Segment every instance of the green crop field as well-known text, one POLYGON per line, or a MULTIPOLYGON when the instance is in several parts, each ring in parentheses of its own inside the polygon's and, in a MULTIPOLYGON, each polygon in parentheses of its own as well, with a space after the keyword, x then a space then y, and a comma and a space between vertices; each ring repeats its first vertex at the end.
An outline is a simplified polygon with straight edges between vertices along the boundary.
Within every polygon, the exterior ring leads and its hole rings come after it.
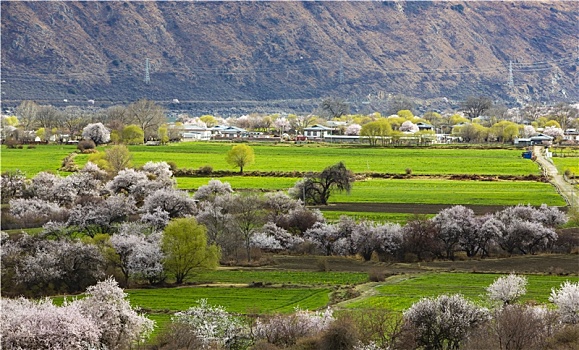
MULTIPOLYGON (((396 311, 401 311, 406 309, 423 297, 435 297, 442 294, 454 294, 459 293, 474 301, 485 303, 486 288, 497 278, 505 275, 489 274, 455 273, 434 273, 432 274, 410 275, 402 275, 390 277, 386 282, 374 288, 375 293, 366 298, 355 300, 347 304, 347 308, 384 308, 396 311)), ((566 280, 578 283, 579 277, 571 277, 544 275, 528 275, 527 293, 520 300, 525 301, 535 301, 546 305, 552 288, 558 288, 566 280)))
MULTIPOLYGON (((379 148, 324 146, 315 144, 306 146, 290 145, 252 145, 255 152, 255 164, 248 166, 245 170, 274 171, 319 171, 342 160, 353 172, 375 172, 403 174, 408 167, 416 174, 427 174, 432 175, 453 174, 518 175, 541 174, 536 164, 521 157, 520 150, 512 149, 439 149, 417 148, 379 148)), ((180 168, 189 168, 196 169, 205 165, 210 165, 216 170, 233 170, 226 162, 224 157, 233 144, 189 142, 159 146, 130 146, 134 164, 139 167, 149 161, 172 161, 180 168)), ((79 165, 84 164, 89 155, 80 155, 76 160, 79 165)))
MULTIPOLYGON (((545 204, 564 207, 565 203, 552 185, 546 183, 523 181, 470 181, 448 180, 418 179, 369 179, 369 180, 354 182, 350 194, 344 193, 334 193, 330 198, 330 203, 343 202, 359 203, 363 202, 386 203, 446 204, 451 205, 457 204, 486 205, 510 205, 525 204, 538 205, 545 204)), ((280 190, 285 191, 294 185, 298 178, 259 177, 241 176, 216 178, 221 181, 230 183, 234 190, 280 190)), ((212 178, 208 177, 200 178, 179 177, 177 183, 179 188, 194 189, 207 184, 212 178)))
MULTIPOLYGON (((401 225, 404 225, 415 216, 415 214, 409 213, 391 213, 369 212, 338 211, 327 210, 321 209, 325 219, 330 222, 335 222, 339 220, 341 216, 347 216, 357 221, 364 220, 368 220, 376 222, 389 223, 397 223, 401 225)), ((430 214, 426 217, 434 217, 436 214, 430 214)))
POLYGON ((200 299, 207 299, 209 304, 222 306, 230 312, 241 313, 258 313, 291 312, 297 307, 312 310, 326 306, 329 301, 329 289, 321 288, 260 288, 238 287, 180 287, 178 288, 138 289, 131 289, 125 290, 132 305, 142 308, 150 313, 157 313, 169 311, 174 312, 184 310, 196 305, 196 301, 200 299))
POLYGON ((367 181, 355 182, 350 194, 342 193, 336 193, 330 197, 330 202, 351 202, 400 203, 433 204, 509 205, 524 204, 538 205, 545 204, 556 206, 564 206, 565 202, 550 184, 537 182, 516 181, 464 181, 421 179, 374 179, 367 181))
POLYGON ((306 285, 310 286, 319 285, 343 285, 364 283, 368 281, 368 277, 367 273, 357 272, 326 272, 266 270, 254 269, 250 270, 244 269, 222 269, 218 270, 201 272, 195 275, 192 279, 197 283, 218 283, 247 284, 257 282, 268 284, 301 285, 306 285))
POLYGON ((295 185, 295 183, 301 178, 283 177, 266 177, 244 176, 229 176, 225 177, 177 177, 177 187, 183 189, 196 189, 203 185, 207 185, 211 179, 216 179, 222 182, 228 182, 234 190, 242 190, 246 189, 257 190, 266 190, 270 191, 279 190, 286 191, 295 185))
POLYGON ((578 177, 579 177, 579 157, 567 157, 563 158, 559 157, 553 157, 552 159, 558 170, 561 174, 565 173, 566 170, 568 170, 573 174, 578 177))

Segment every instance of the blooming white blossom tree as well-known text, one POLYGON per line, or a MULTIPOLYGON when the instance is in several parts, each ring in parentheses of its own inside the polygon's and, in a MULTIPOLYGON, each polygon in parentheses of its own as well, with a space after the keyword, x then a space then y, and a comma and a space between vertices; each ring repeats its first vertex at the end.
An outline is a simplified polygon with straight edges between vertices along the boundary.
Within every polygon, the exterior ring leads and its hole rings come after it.
POLYGON ((156 229, 161 230, 169 223, 170 219, 169 213, 168 213, 161 208, 157 207, 151 212, 146 212, 142 214, 140 219, 142 223, 144 223, 156 229))
POLYGON ((400 127, 399 130, 403 132, 414 133, 419 131, 419 127, 415 124, 412 122, 408 120, 407 120, 403 122, 400 127))
POLYGON ((3 172, 1 176, 0 193, 2 202, 7 203, 10 199, 14 198, 18 198, 22 196, 24 192, 26 183, 26 175, 18 169, 14 171, 3 172))
POLYGON ((15 299, 1 298, 0 302, 2 313, 0 313, 1 347, 5 349, 65 349, 76 350, 95 349, 99 348, 100 331, 91 319, 84 316, 78 304, 74 303, 60 307, 54 305, 50 299, 46 299, 38 301, 31 301, 24 298, 15 299))
POLYGON ((201 340, 205 348, 210 348, 214 346, 224 347, 233 345, 240 336, 247 331, 244 324, 240 318, 229 313, 221 306, 213 306, 208 304, 206 299, 197 300, 197 305, 189 308, 186 311, 178 312, 172 317, 172 322, 188 325, 197 338, 201 340))
POLYGON ((45 218, 56 218, 65 219, 68 211, 64 208, 62 208, 56 203, 40 199, 28 199, 19 198, 11 200, 9 203, 10 209, 10 214, 17 218, 21 219, 34 217, 45 218))
POLYGON ((103 124, 99 122, 100 123, 91 123, 86 126, 82 131, 82 138, 92 140, 96 145, 108 143, 110 140, 110 132, 103 124))
POLYGON ((61 179, 60 177, 54 174, 47 172, 40 172, 32 178, 28 187, 27 186, 27 191, 30 197, 46 200, 52 200, 53 188, 61 179))
POLYGON ((554 139, 561 138, 564 136, 564 132, 562 128, 559 128, 555 126, 548 126, 543 129, 543 134, 553 137, 554 139))
POLYGON ((170 218, 184 217, 186 216, 193 215, 197 210, 194 199, 188 196, 187 192, 175 189, 164 189, 162 190, 158 190, 152 193, 145 198, 144 203, 141 210, 146 213, 152 213, 159 208, 168 214, 170 218))
POLYGON ((560 289, 554 289, 553 287, 549 300, 558 306, 558 312, 563 322, 571 324, 579 324, 579 282, 572 283, 572 282, 567 281, 561 285, 560 289))
POLYGON ((443 244, 448 259, 454 258, 454 253, 462 237, 468 236, 471 232, 476 231, 478 227, 473 210, 472 209, 459 205, 451 207, 442 210, 432 219, 438 231, 437 237, 443 244))
POLYGON ((357 136, 359 135, 362 128, 361 125, 354 123, 352 124, 351 124, 346 128, 345 133, 346 135, 357 136))
POLYGON ((100 333, 99 340, 99 344, 106 349, 128 349, 132 343, 145 340, 151 333, 154 327, 154 321, 150 320, 134 311, 126 299, 127 295, 111 277, 86 289, 86 298, 73 302, 78 304, 82 314, 93 322, 96 330, 100 333))
POLYGON ((134 225, 123 225, 119 233, 114 235, 110 238, 110 242, 119 257, 119 266, 125 277, 126 283, 131 276, 148 280, 152 284, 160 281, 164 278, 163 261, 164 256, 160 248, 161 235, 155 233, 147 236, 139 231, 143 230, 134 225), (125 227, 134 227, 137 229, 129 233, 125 227))
POLYGON ((200 201, 210 200, 214 199, 217 195, 223 195, 229 193, 233 193, 231 186, 228 182, 222 182, 216 179, 211 179, 207 185, 200 186, 194 195, 194 199, 200 201))
POLYGON ((253 235, 251 239, 251 245, 265 250, 277 252, 284 250, 290 250, 303 242, 302 238, 291 234, 286 230, 276 225, 272 222, 267 222, 260 231, 253 235))
POLYGON ((118 172, 118 174, 110 181, 106 185, 107 189, 114 194, 124 194, 132 196, 138 202, 143 200, 149 192, 147 187, 150 181, 148 178, 146 173, 132 169, 125 169, 118 172))
POLYGON ((404 312, 404 319, 412 325, 415 332, 414 337, 419 346, 424 346, 429 349, 442 349, 445 343, 447 349, 458 349, 461 343, 473 329, 484 323, 489 317, 489 313, 486 309, 478 307, 457 293, 456 295, 442 295, 436 298, 424 298, 411 306, 408 310, 404 312))
POLYGON ((329 327, 334 320, 332 309, 327 308, 325 311, 312 312, 298 309, 291 315, 278 315, 268 318, 259 318, 256 322, 254 332, 255 337, 259 339, 266 339, 269 343, 281 346, 286 346, 295 344, 296 340, 302 337, 309 336, 321 333, 329 327))
POLYGON ((537 132, 533 126, 531 125, 525 125, 521 133, 521 136, 525 138, 528 138, 537 134, 537 132))
POLYGON ((490 286, 486 288, 490 300, 502 302, 505 305, 513 303, 519 298, 526 293, 527 277, 516 275, 511 273, 507 276, 503 276, 496 279, 490 286))
POLYGON ((337 225, 324 223, 322 222, 317 222, 309 229, 304 233, 304 238, 312 242, 326 255, 331 255, 335 250, 334 244, 341 238, 338 229, 337 225))
POLYGON ((104 201, 99 201, 95 203, 87 203, 83 205, 78 204, 70 210, 70 214, 67 223, 69 225, 74 226, 88 234, 91 235, 104 231, 111 231, 112 225, 118 223, 125 221, 128 216, 136 212, 136 208, 135 201, 132 197, 128 197, 121 194, 108 196, 104 201))

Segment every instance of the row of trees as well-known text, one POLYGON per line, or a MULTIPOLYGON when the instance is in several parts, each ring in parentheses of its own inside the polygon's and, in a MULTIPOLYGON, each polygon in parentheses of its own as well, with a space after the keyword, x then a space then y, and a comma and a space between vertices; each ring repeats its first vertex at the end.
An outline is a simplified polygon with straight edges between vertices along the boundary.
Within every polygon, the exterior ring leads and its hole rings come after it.
MULTIPOLYGON (((170 323, 154 342, 153 349, 309 349, 348 350, 419 349, 431 350, 454 349, 480 349, 521 350, 574 348, 579 338, 579 283, 564 282, 558 289, 553 289, 549 298, 556 308, 517 303, 517 299, 526 293, 527 278, 511 274, 497 278, 487 289, 487 307, 479 305, 459 294, 422 298, 401 314, 382 310, 345 311, 335 314, 330 308, 316 312, 297 309, 293 314, 245 317, 227 312, 223 307, 210 305, 206 300, 198 300, 196 305, 173 315, 170 323)), ((153 322, 135 312, 126 301, 126 296, 111 278, 87 288, 86 297, 57 307, 50 300, 34 301, 23 299, 2 299, 1 327, 3 348, 52 348, 80 349, 95 348, 128 349, 148 336, 153 328, 153 322)))
MULTIPOLYGON (((33 141, 36 136, 48 141, 52 135, 58 140, 62 139, 65 134, 67 139, 74 140, 80 137, 86 125, 99 123, 106 126, 111 131, 114 142, 122 138, 131 139, 130 134, 137 129, 142 132, 144 139, 157 139, 167 121, 164 109, 153 101, 142 99, 125 106, 114 106, 106 109, 86 108, 71 106, 62 110, 52 106, 39 105, 33 101, 23 101, 15 110, 15 118, 2 118, 4 139, 14 139, 18 141, 33 141), (34 135, 29 133, 35 131, 34 135)), ((167 125, 164 132, 167 133, 167 125)))

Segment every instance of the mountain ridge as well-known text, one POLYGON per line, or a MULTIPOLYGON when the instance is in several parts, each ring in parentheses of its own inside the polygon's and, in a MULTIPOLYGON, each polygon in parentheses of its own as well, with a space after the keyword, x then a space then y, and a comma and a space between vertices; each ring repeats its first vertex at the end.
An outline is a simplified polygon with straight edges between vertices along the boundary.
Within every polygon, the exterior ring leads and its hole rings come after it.
POLYGON ((2 54, 3 100, 26 99, 56 101, 69 100, 130 101, 145 97, 156 100, 205 101, 250 101, 295 100, 296 104, 329 96, 341 97, 358 104, 370 103, 378 105, 389 96, 399 94, 424 99, 446 98, 458 101, 472 95, 486 95, 505 102, 577 100, 577 5, 571 2, 392 2, 8 2, 2 2, 2 54), (145 83, 145 63, 148 58, 150 83, 145 83), (512 71, 513 85, 509 86, 509 67, 512 71))

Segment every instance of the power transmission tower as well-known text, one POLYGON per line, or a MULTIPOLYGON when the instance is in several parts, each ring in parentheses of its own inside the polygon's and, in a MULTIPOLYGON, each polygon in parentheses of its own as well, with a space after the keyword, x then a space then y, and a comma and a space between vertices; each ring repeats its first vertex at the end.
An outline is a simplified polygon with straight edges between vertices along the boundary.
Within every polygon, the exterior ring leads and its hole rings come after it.
POLYGON ((511 89, 515 88, 514 87, 513 70, 512 62, 513 61, 509 60, 509 69, 508 86, 511 89))
POLYGON ((344 83, 344 79, 343 64, 343 56, 340 56, 339 69, 338 81, 340 84, 344 83))
POLYGON ((150 59, 146 58, 145 69, 145 77, 144 82, 147 84, 151 83, 150 82, 150 71, 149 60, 150 59))

